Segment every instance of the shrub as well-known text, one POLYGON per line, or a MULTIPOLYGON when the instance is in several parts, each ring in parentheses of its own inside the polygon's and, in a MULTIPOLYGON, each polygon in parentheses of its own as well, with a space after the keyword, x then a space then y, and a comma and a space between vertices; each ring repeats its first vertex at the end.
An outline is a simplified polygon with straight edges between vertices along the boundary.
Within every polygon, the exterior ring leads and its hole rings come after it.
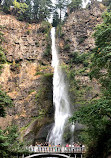
POLYGON ((12 105, 12 101, 10 97, 4 92, 0 89, 0 117, 4 117, 6 113, 5 112, 5 107, 10 106, 12 105))
POLYGON ((31 31, 32 30, 27 30, 27 35, 29 35, 31 31))
POLYGON ((88 54, 84 53, 83 52, 80 56, 79 53, 80 52, 74 52, 69 56, 71 57, 71 61, 69 62, 76 64, 83 64, 85 68, 86 67, 90 64, 89 63, 87 58, 88 56, 88 54))
POLYGON ((2 50, 0 50, 0 64, 2 64, 6 63, 6 57, 2 50))
POLYGON ((47 33, 45 34, 49 33, 49 32, 51 28, 51 24, 49 22, 45 21, 43 21, 41 26, 40 31, 43 33, 47 33))
POLYGON ((84 42, 87 37, 88 36, 81 36, 78 41, 79 43, 80 44, 84 42))
POLYGON ((44 56, 49 56, 51 52, 51 45, 48 43, 46 47, 46 50, 44 52, 44 56))
POLYGON ((66 51, 70 50, 70 45, 68 44, 67 43, 64 47, 64 51, 66 51))

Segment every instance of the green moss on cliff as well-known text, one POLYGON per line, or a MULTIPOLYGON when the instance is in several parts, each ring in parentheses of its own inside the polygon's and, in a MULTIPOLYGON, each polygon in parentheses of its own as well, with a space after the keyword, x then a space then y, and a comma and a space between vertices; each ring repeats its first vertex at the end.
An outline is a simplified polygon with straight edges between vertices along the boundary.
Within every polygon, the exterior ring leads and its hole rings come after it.
MULTIPOLYGON (((43 57, 50 57, 51 55, 51 40, 50 36, 51 24, 49 22, 43 21, 41 27, 42 34, 43 32, 45 35, 45 39, 46 43, 45 41, 46 45, 46 48, 43 53, 43 57)), ((44 46, 44 43, 43 44, 44 46)))
POLYGON ((39 108, 38 111, 39 111, 39 115, 41 115, 41 114, 46 116, 47 115, 49 114, 50 116, 50 110, 52 106, 52 101, 53 103, 52 98, 53 98, 52 95, 53 97, 52 93, 53 95, 52 88, 52 78, 53 74, 52 73, 48 73, 46 74, 42 74, 41 80, 41 84, 39 88, 39 90, 35 96, 36 101, 39 108))
MULTIPOLYGON (((3 64, 6 63, 6 57, 4 53, 4 51, 1 45, 2 45, 2 43, 4 40, 3 34, 0 30, 0 75, 2 72, 3 64)), ((3 28, 1 25, 0 27, 1 31, 3 28)))
POLYGON ((81 66, 78 65, 78 70, 75 65, 69 64, 71 65, 63 65, 62 67, 64 70, 67 76, 69 83, 69 91, 71 102, 73 108, 77 108, 78 106, 85 105, 88 100, 89 100, 93 97, 96 96, 97 92, 96 90, 95 92, 92 86, 91 82, 88 76, 88 71, 87 73, 88 68, 81 66))

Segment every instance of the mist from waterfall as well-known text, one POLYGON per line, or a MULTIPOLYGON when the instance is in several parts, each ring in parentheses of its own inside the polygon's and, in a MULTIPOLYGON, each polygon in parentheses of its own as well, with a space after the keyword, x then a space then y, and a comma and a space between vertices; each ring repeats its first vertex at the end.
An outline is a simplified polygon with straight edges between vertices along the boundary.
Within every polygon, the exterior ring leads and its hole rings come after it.
POLYGON ((59 63, 58 51, 57 51, 55 39, 55 30, 54 26, 51 30, 52 48, 52 67, 54 68, 53 83, 53 103, 55 107, 55 121, 54 125, 50 134, 49 141, 49 143, 56 145, 58 144, 62 144, 64 143, 64 139, 63 136, 65 127, 68 121, 68 119, 71 115, 70 109, 70 105, 68 97, 68 93, 65 81, 65 78, 59 63))

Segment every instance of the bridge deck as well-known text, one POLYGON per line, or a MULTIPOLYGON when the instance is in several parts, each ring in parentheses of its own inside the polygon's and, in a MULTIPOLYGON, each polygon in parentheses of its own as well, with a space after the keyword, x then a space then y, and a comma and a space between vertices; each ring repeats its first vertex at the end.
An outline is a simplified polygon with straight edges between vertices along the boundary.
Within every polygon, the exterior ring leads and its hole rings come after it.
POLYGON ((85 147, 51 147, 39 146, 41 147, 37 146, 31 146, 27 147, 27 150, 31 151, 29 152, 40 153, 85 153, 85 147))

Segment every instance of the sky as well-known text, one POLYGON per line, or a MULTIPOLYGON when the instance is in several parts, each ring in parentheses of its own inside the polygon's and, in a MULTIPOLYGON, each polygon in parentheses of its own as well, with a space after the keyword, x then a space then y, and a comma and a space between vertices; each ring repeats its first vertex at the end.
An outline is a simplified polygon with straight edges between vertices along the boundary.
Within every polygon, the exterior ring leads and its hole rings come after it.
MULTIPOLYGON (((83 8, 85 8, 88 3, 89 1, 90 3, 90 0, 86 0, 86 2, 84 2, 84 0, 83 1, 82 5, 83 3, 83 8)), ((103 0, 97 0, 101 2, 103 0)))

